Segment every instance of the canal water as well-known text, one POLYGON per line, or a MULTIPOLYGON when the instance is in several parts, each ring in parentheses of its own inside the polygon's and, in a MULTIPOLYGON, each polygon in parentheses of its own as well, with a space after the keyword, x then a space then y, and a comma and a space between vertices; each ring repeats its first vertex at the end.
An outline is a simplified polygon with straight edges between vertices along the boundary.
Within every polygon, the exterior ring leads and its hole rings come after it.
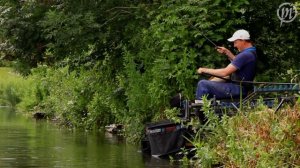
POLYGON ((103 132, 93 132, 77 131, 61 128, 53 124, 46 121, 37 121, 33 119, 25 117, 7 108, 0 108, 0 168, 14 168, 49 167, 84 168, 86 167, 91 168, 123 168, 164 167, 178 167, 171 164, 168 160, 155 158, 148 155, 142 154, 139 150, 139 145, 131 145, 127 144, 119 137, 103 132))

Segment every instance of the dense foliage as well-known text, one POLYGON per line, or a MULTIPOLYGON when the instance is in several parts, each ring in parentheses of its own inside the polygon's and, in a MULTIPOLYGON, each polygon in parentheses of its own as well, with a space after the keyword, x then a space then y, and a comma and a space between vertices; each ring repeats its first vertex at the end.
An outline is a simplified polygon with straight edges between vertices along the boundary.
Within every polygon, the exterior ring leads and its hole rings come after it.
POLYGON ((237 116, 231 117, 224 116, 220 121, 213 113, 213 109, 206 108, 205 112, 207 115, 209 121, 206 126, 199 130, 199 135, 194 141, 194 143, 197 148, 196 157, 198 158, 194 164, 195 167, 216 167, 220 166, 225 167, 297 167, 300 163, 299 149, 300 145, 299 124, 300 116, 299 99, 294 107, 288 107, 276 113, 274 109, 271 109, 263 105, 259 105, 256 109, 249 111, 238 112, 237 116))
POLYGON ((177 92, 183 92, 186 97, 193 99, 195 86, 199 77, 195 73, 197 66, 221 67, 228 64, 226 58, 216 52, 214 48, 204 36, 208 37, 219 45, 223 45, 233 50, 233 46, 225 40, 237 29, 243 28, 250 31, 256 45, 261 51, 259 55, 260 64, 257 80, 272 80, 281 81, 291 79, 284 75, 289 70, 289 75, 297 73, 300 61, 298 53, 300 44, 299 17, 291 23, 284 23, 281 27, 276 12, 282 1, 278 0, 176 0, 160 1, 154 0, 132 1, 128 0, 78 1, 67 0, 29 1, 21 1, 1 0, 0 5, 0 27, 1 56, 2 60, 10 60, 18 71, 32 81, 31 89, 27 89, 27 93, 22 95, 22 101, 20 105, 25 111, 36 110, 46 111, 49 116, 56 117, 70 126, 88 129, 97 128, 110 123, 116 122, 126 124, 126 135, 134 139, 140 138, 144 123, 156 119, 165 117, 164 109, 168 109, 169 98, 177 92))
MULTIPOLYGON (((0 43, 1 65, 14 66, 17 71, 26 77, 26 82, 15 82, 18 84, 6 84, 0 91, 1 104, 15 106, 26 112, 37 111, 46 112, 49 117, 57 119, 67 126, 75 128, 96 129, 111 123, 120 123, 125 125, 125 135, 132 140, 140 139, 145 122, 162 119, 174 111, 169 109, 169 98, 180 91, 189 99, 193 99, 195 87, 199 77, 195 72, 198 66, 221 67, 228 64, 227 59, 215 51, 214 46, 203 36, 206 36, 216 43, 234 50, 233 46, 225 40, 236 30, 242 28, 249 30, 252 38, 259 51, 258 57, 259 61, 257 81, 288 81, 299 82, 300 50, 299 15, 293 22, 281 24, 276 12, 283 0, 169 0, 165 1, 151 0, 134 1, 130 0, 87 0, 83 1, 65 0, 0 0, 0 43)), ((209 140, 196 139, 194 143, 197 148, 198 164, 208 167, 217 164, 233 167, 287 167, 299 164, 299 138, 298 134, 299 108, 289 109, 279 114, 275 114, 262 108, 246 116, 242 114, 232 118, 224 118, 220 121, 211 116, 212 122, 204 129, 211 129, 206 136, 209 140)), ((300 4, 293 0, 299 10, 300 4)))

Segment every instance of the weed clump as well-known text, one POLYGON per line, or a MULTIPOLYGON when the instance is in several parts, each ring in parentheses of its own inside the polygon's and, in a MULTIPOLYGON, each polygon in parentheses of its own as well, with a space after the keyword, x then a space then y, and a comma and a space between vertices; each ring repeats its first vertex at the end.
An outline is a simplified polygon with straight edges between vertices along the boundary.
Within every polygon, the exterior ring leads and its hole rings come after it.
POLYGON ((221 165, 225 167, 292 167, 300 165, 300 112, 299 103, 292 107, 289 106, 276 113, 273 109, 259 107, 250 111, 243 111, 232 117, 225 116, 220 120, 210 120, 214 122, 206 124, 209 125, 214 125, 214 128, 208 132, 204 132, 198 133, 204 135, 195 139, 194 144, 197 149, 195 166, 204 167, 211 167, 221 165))

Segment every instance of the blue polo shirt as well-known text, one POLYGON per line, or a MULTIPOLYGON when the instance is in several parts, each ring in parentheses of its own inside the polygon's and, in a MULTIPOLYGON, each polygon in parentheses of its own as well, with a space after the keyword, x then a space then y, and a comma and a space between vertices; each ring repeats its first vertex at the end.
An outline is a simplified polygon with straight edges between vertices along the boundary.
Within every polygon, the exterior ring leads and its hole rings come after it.
POLYGON ((232 75, 232 79, 234 80, 253 81, 255 76, 256 62, 256 49, 255 47, 251 47, 246 49, 245 49, 238 54, 232 61, 231 64, 237 68, 237 71, 232 75))

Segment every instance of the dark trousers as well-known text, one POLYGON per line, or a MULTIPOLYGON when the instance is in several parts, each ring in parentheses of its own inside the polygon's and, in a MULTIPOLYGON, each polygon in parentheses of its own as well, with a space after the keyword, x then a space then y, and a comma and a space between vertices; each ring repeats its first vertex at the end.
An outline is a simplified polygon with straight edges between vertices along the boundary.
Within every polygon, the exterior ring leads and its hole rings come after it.
POLYGON ((207 98, 209 99, 214 97, 215 95, 216 99, 233 98, 239 98, 241 93, 243 97, 245 97, 247 93, 247 90, 238 84, 227 82, 220 82, 205 80, 200 80, 198 83, 196 93, 196 99, 200 100, 201 99, 203 98, 201 97, 205 95, 209 96, 207 98))

